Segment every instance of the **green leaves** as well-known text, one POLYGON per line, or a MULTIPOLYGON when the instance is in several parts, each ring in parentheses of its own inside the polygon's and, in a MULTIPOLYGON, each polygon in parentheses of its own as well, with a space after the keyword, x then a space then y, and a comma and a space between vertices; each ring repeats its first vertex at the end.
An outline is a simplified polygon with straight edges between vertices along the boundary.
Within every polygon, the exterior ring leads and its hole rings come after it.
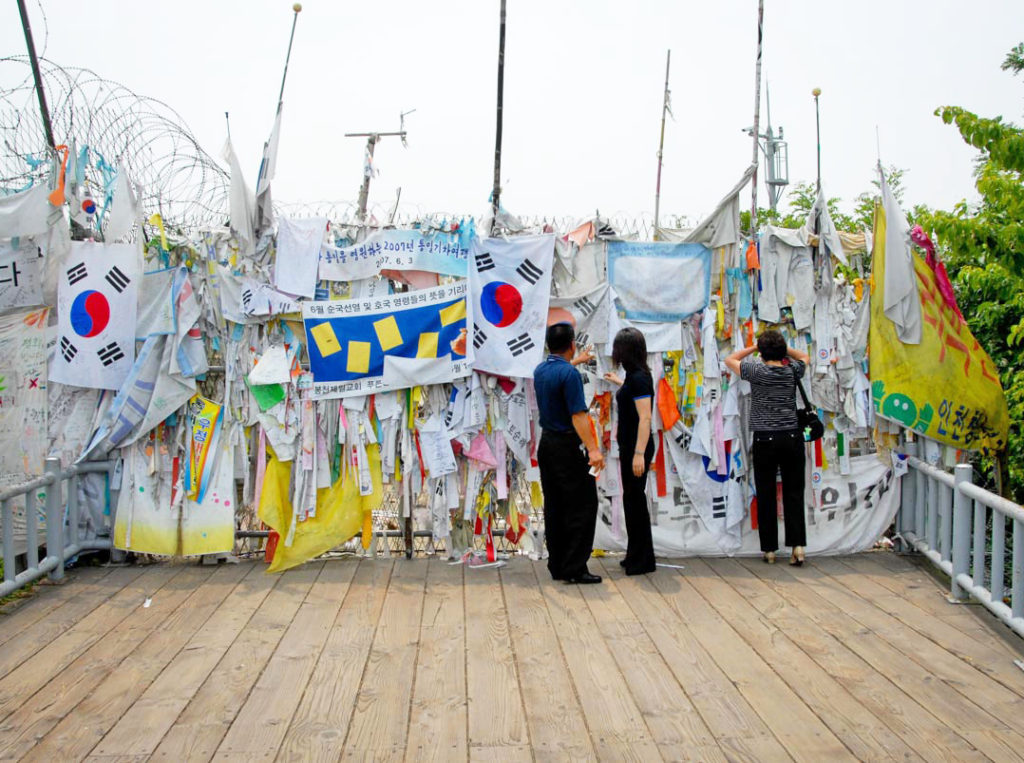
MULTIPOLYGON (((1006 492, 1017 502, 1024 500, 1024 437, 1020 427, 1024 417, 1024 319, 1024 130, 998 116, 986 119, 959 107, 945 106, 935 111, 945 124, 955 125, 964 141, 981 152, 975 185, 982 200, 976 204, 958 203, 949 211, 921 211, 918 222, 933 234, 940 256, 947 265, 962 313, 976 339, 987 350, 998 370, 1009 408, 1011 427, 1007 455, 1006 492)), ((1024 70, 1024 42, 1012 50, 1001 68, 1017 73, 1024 70)))

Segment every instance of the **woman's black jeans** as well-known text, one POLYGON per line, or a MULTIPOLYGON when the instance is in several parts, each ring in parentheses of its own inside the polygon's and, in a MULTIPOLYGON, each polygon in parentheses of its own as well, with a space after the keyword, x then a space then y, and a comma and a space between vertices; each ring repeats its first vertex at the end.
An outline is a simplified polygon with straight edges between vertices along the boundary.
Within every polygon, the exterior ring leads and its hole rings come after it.
POLYGON ((805 466, 805 442, 800 430, 782 430, 778 431, 753 431, 752 459, 757 500, 757 515, 761 552, 774 552, 779 548, 778 537, 776 475, 781 472, 785 539, 788 547, 806 546, 806 532, 804 508, 805 466))

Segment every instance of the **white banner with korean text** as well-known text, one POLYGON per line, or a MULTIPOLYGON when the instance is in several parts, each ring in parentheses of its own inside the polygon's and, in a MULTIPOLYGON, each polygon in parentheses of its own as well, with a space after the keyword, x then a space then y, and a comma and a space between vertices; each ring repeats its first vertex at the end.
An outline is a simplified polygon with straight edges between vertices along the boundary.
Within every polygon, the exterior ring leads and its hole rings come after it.
POLYGON ((383 230, 372 234, 363 241, 346 247, 323 246, 320 251, 319 274, 320 279, 335 281, 350 281, 372 277, 384 270, 417 270, 461 277, 466 277, 470 240, 455 234, 427 233, 417 230, 383 230))
MULTIPOLYGON (((850 458, 850 474, 842 475, 836 469, 824 472, 820 493, 820 505, 816 507, 810 497, 806 501, 807 556, 851 554, 870 549, 892 522, 899 504, 899 479, 894 475, 891 464, 884 463, 875 454, 850 458)), ((757 530, 753 527, 749 510, 742 520, 741 546, 728 554, 722 549, 729 546, 720 535, 726 532, 724 525, 716 529, 710 528, 671 467, 667 476, 668 495, 653 499, 656 512, 651 528, 655 552, 658 556, 672 557, 689 556, 756 556, 761 554, 757 530)), ((614 524, 609 503, 604 503, 599 513, 593 546, 609 550, 625 550, 625 532, 619 538, 612 530, 614 524)), ((782 522, 780 518, 779 538, 782 549, 786 549, 782 522)), ((647 494, 654 496, 653 479, 647 494)))

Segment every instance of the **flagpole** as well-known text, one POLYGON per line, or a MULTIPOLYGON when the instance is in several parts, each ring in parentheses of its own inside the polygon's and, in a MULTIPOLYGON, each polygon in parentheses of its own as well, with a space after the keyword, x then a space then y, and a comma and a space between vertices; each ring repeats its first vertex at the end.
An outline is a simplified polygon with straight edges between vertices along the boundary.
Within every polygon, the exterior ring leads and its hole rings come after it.
POLYGON ((754 166, 752 181, 751 236, 756 236, 757 230, 757 194, 759 158, 758 154, 760 97, 761 83, 762 55, 764 0, 758 1, 757 47, 756 62, 754 119, 752 133, 752 162, 754 166))
POLYGON ((821 92, 820 88, 815 87, 812 91, 815 105, 816 121, 817 164, 817 190, 821 190, 821 162, 820 123, 819 100, 821 92))
POLYGON ((23 0, 18 0, 18 6, 29 56, 30 64, 34 80, 44 132, 50 149, 54 151, 56 143, 53 136, 50 116, 44 90, 28 14, 23 0))
POLYGON ((273 173, 273 167, 276 162, 276 149, 279 124, 283 103, 283 95, 298 16, 302 9, 301 3, 295 2, 292 7, 294 13, 293 20, 275 115, 274 127, 271 132, 270 139, 264 143, 263 155, 257 177, 256 194, 256 230, 257 236, 261 235, 265 228, 272 225, 272 203, 270 199, 270 183, 273 173))
POLYGON ((498 57, 497 85, 496 132, 493 185, 492 192, 492 218, 491 233, 495 231, 500 205, 500 176, 503 114, 503 90, 506 13, 506 0, 500 0, 499 52, 498 57))
POLYGON ((671 50, 667 50, 665 84, 664 89, 659 148, 657 156, 658 160, 654 220, 654 239, 658 240, 658 235, 660 204, 660 187, 662 168, 663 149, 665 129, 666 113, 669 107, 669 80, 670 60, 671 50))
POLYGON ((301 3, 295 2, 292 7, 294 12, 293 20, 286 57, 280 90, 279 93, 278 106, 279 110, 282 102, 288 69, 294 36, 298 15, 302 9, 301 3))

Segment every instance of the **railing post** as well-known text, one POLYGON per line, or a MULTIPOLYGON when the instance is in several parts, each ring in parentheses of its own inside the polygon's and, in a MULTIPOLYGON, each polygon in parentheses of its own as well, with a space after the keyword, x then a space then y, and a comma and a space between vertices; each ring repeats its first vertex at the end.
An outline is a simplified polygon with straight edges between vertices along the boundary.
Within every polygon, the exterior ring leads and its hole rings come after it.
POLYGON ((953 490, 940 482, 937 487, 939 492, 940 534, 940 557, 943 561, 947 561, 951 558, 952 510, 953 490))
POLYGON ((68 540, 72 545, 77 544, 81 541, 79 530, 78 491, 79 476, 75 473, 68 481, 68 494, 67 498, 68 508, 68 521, 69 535, 68 540))
POLYGON ((29 491, 24 494, 25 519, 26 525, 26 568, 37 568, 39 563, 38 554, 39 549, 38 534, 38 510, 34 491, 29 491))
POLYGON ((926 475, 927 487, 927 528, 926 533, 929 549, 937 552, 939 544, 939 498, 938 494, 941 490, 941 484, 930 475, 926 475))
POLYGON ((957 577, 961 574, 965 574, 969 571, 971 530, 970 499, 958 489, 961 483, 972 483, 972 467, 968 464, 960 464, 955 467, 954 473, 955 485, 953 497, 953 506, 952 569, 951 596, 955 599, 961 600, 968 597, 957 581, 957 577))
POLYGON ((1014 519, 1013 526, 1012 581, 1011 596, 1011 615, 1015 618, 1024 617, 1024 522, 1014 519))
POLYGON ((46 529, 47 545, 47 556, 56 557, 57 563, 53 570, 49 573, 49 578, 54 581, 62 579, 64 575, 64 550, 62 484, 60 477, 61 471, 60 458, 48 457, 45 461, 44 472, 54 480, 46 487, 46 507, 47 525, 46 529))
POLYGON ((1002 602, 1005 591, 1004 569, 1005 563, 1005 538, 1006 516, 994 509, 992 515, 990 589, 991 597, 994 602, 1002 602))
POLYGON ((973 545, 972 576, 974 585, 978 587, 985 587, 985 558, 987 534, 986 529, 988 507, 980 501, 974 501, 973 524, 973 545))
MULTIPOLYGON (((913 531, 912 525, 912 519, 915 509, 914 499, 916 478, 911 471, 901 479, 901 488, 900 505, 898 513, 897 529, 901 534, 906 531, 913 531)), ((903 449, 906 455, 914 455, 914 451, 911 443, 904 443, 903 449)))
POLYGON ((3 575, 4 582, 9 582, 14 580, 16 573, 15 565, 16 557, 14 547, 13 511, 11 505, 11 499, 4 499, 0 508, 2 519, 2 541, 4 566, 3 575))
MULTIPOLYGON (((926 540, 926 513, 927 491, 927 477, 923 471, 915 469, 914 532, 918 539, 926 540)), ((915 454, 919 460, 925 461, 925 447, 923 437, 918 437, 915 443, 915 454)))

